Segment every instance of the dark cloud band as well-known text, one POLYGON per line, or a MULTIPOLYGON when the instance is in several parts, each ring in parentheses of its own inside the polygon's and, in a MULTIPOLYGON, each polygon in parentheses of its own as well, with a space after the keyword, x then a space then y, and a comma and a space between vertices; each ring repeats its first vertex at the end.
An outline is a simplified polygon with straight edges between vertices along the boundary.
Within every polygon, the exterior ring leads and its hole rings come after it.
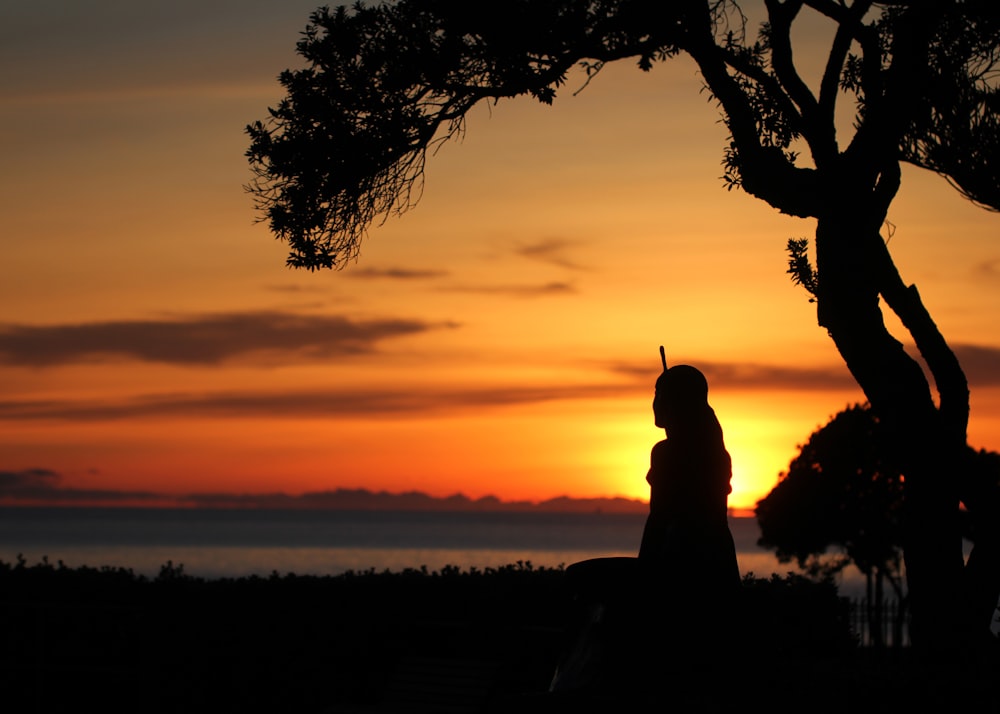
POLYGON ((199 366, 215 365, 238 359, 277 355, 295 361, 330 358, 334 356, 371 353, 381 340, 412 335, 450 326, 400 318, 360 321, 343 317, 264 311, 182 317, 160 320, 114 321, 44 326, 0 324, 0 363, 18 366, 45 367, 73 363, 129 359, 142 361, 199 366))
POLYGON ((518 298, 533 298, 574 294, 578 292, 573 284, 564 282, 551 282, 542 284, 509 285, 452 285, 438 288, 440 292, 445 292, 502 296, 518 298))
POLYGON ((574 399, 602 399, 635 392, 635 385, 558 385, 550 387, 522 387, 458 390, 410 389, 391 390, 325 389, 274 393, 244 391, 227 393, 151 395, 115 402, 104 400, 0 401, 0 421, 54 420, 88 422, 140 418, 375 418, 379 417, 406 418, 452 415, 467 410, 574 399))
POLYGON ((49 469, 39 468, 32 468, 18 471, 0 471, 0 502, 7 501, 52 502, 87 503, 95 501, 110 502, 155 502, 163 499, 162 495, 151 492, 66 488, 61 485, 61 475, 49 469))

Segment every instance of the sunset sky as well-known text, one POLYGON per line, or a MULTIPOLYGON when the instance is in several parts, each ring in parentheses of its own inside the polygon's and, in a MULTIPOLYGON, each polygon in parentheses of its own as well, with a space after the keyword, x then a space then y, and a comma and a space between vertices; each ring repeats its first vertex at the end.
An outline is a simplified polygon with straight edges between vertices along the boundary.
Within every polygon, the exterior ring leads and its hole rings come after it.
MULTIPOLYGON (((747 508, 768 492, 807 436, 839 410, 862 399, 804 293, 785 275, 787 238, 812 236, 813 222, 788 218, 745 194, 723 190, 720 161, 726 132, 690 61, 682 56, 643 74, 630 61, 610 66, 576 97, 584 78, 575 75, 551 108, 526 99, 476 107, 463 142, 446 144, 428 163, 424 196, 415 210, 372 229, 358 262, 339 272, 308 273, 285 268, 286 249, 258 222, 243 186, 249 179, 243 129, 282 97, 276 74, 299 63, 293 48, 316 0, 175 0, 169 3, 58 0, 0 5, 0 232, 0 501, 157 503, 161 495, 303 493, 348 488, 539 500, 562 495, 647 497, 648 448, 663 435, 653 426, 650 405, 662 343, 671 363, 688 362, 705 370, 734 464, 732 507, 747 508)), ((916 283, 935 320, 964 362, 973 390, 970 444, 1000 450, 1000 216, 970 205, 937 176, 908 168, 885 235, 905 281, 916 283)), ((820 36, 805 35, 803 55, 822 49, 820 36)))

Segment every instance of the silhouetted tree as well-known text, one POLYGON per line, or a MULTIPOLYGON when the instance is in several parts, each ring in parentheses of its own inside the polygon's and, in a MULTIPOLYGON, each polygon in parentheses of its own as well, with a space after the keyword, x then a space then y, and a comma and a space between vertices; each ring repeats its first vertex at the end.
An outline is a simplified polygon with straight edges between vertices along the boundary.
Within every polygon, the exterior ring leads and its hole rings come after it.
MULTIPOLYGON (((887 581, 901 606, 905 603, 906 593, 902 577, 902 550, 901 513, 903 498, 901 474, 883 459, 884 450, 879 443, 878 422, 866 405, 854 405, 842 411, 811 435, 769 494, 757 503, 756 514, 761 531, 760 545, 774 550, 780 562, 794 561, 813 576, 830 577, 852 562, 866 578, 866 591, 873 642, 881 644, 884 586, 887 581)), ((900 606, 895 642, 899 643, 904 609, 900 606)))
MULTIPOLYGON (((1000 178, 995 162, 1000 134, 996 113, 1000 6, 995 0, 763 0, 766 19, 755 40, 746 33, 747 18, 735 0, 401 0, 395 3, 316 10, 297 47, 308 66, 279 76, 287 94, 265 121, 250 125, 248 158, 255 176, 249 187, 273 232, 290 246, 289 264, 311 269, 340 266, 356 255, 359 242, 372 222, 409 209, 418 197, 427 150, 463 131, 465 113, 480 100, 528 95, 549 104, 572 67, 581 65, 591 77, 607 62, 632 57, 643 70, 682 51, 694 59, 731 135, 724 151, 725 181, 789 215, 816 219, 814 269, 802 243, 791 243, 791 273, 814 294, 819 324, 826 329, 881 422, 888 457, 905 476, 904 545, 916 641, 945 647, 959 640, 963 566, 958 518, 969 403, 966 376, 913 287, 903 282, 879 233, 899 185, 901 161, 938 171, 972 201, 1000 209, 1000 178), (829 52, 819 84, 810 88, 797 71, 792 50, 792 26, 803 11, 821 14, 833 24, 829 52), (926 375, 883 324, 882 304, 898 315, 932 373, 939 396, 936 404, 926 375), (847 137, 834 118, 842 94, 855 101, 854 132, 847 137)), ((966 488, 966 507, 973 511, 992 508, 993 496, 966 488)))
MULTIPOLYGON (((822 578, 833 575, 852 562, 865 577, 873 637, 880 637, 884 586, 887 581, 898 601, 905 606, 906 590, 902 575, 902 515, 904 499, 903 476, 885 457, 879 421, 868 405, 853 405, 840 412, 811 435, 769 494, 757 503, 756 514, 761 531, 760 545, 774 550, 780 562, 794 561, 810 575, 822 578)), ((965 457, 966 483, 995 496, 1000 479, 1000 453, 967 448, 965 457)), ((998 523, 993 519, 976 517, 966 510, 961 512, 962 536, 973 543, 971 559, 996 557, 998 523)), ((967 602, 971 622, 988 623, 995 615, 997 601, 967 602)), ((895 641, 899 643, 905 608, 899 608, 895 641)), ((988 574, 995 580, 1000 577, 995 569, 980 572, 970 568, 970 577, 988 574)), ((978 589, 989 592, 995 585, 978 589)))

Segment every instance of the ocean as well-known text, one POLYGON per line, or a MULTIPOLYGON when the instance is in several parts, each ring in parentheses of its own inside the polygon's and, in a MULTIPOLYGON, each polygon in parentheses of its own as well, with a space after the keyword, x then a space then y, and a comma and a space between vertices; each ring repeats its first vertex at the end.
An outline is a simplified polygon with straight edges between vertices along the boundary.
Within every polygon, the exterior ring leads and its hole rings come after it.
MULTIPOLYGON (((153 578, 167 562, 193 576, 209 578, 279 575, 337 575, 347 571, 420 569, 439 570, 445 566, 482 569, 529 561, 533 566, 556 567, 591 558, 636 555, 645 519, 645 514, 521 512, 456 512, 96 508, 0 508, 0 560, 11 564, 21 557, 30 565, 47 558, 50 563, 64 562, 66 566, 121 567, 153 578)), ((730 521, 741 571, 763 577, 797 571, 793 563, 779 563, 773 553, 758 546, 759 531, 755 518, 733 517, 730 521)), ((856 571, 842 575, 841 593, 853 597, 863 595, 863 581, 856 571)))

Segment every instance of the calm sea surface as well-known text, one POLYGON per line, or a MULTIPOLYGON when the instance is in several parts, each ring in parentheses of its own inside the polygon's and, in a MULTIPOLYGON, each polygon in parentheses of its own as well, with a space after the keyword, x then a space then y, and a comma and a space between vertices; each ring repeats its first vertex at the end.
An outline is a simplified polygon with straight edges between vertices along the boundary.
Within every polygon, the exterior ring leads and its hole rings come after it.
MULTIPOLYGON (((615 514, 313 511, 36 508, 0 508, 0 560, 13 563, 20 553, 31 565, 46 557, 53 563, 61 560, 70 568, 82 565, 123 567, 153 577, 164 563, 183 564, 186 574, 209 578, 293 573, 332 576, 350 570, 400 570, 424 566, 433 571, 450 564, 464 569, 495 567, 527 560, 534 565, 553 567, 595 557, 636 555, 646 515, 615 514)), ((731 518, 730 523, 742 571, 762 576, 796 570, 791 564, 782 564, 755 543, 760 534, 754 518, 731 518)), ((844 594, 861 594, 858 574, 847 573, 840 587, 844 594)))

